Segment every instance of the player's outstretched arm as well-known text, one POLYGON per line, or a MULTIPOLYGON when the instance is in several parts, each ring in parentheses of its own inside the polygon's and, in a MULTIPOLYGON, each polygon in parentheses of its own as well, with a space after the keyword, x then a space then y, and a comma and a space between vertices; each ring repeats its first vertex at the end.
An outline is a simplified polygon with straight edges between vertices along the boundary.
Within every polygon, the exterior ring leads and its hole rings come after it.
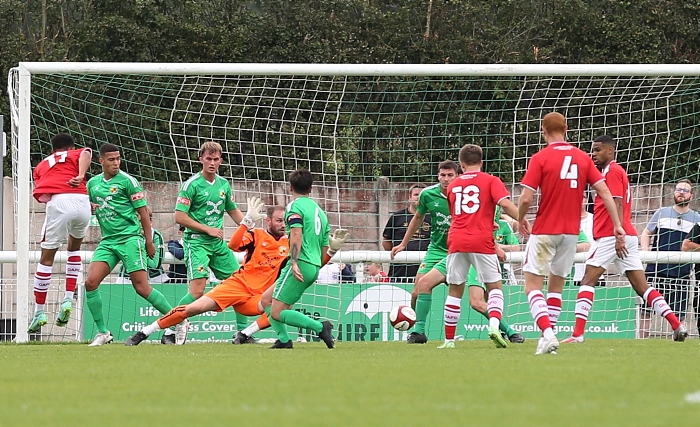
POLYGON ((265 217, 265 211, 264 213, 265 206, 261 199, 257 197, 252 197, 247 199, 247 210, 244 216, 238 209, 237 209, 228 213, 230 214, 237 212, 241 215, 241 219, 237 221, 233 216, 231 216, 236 222, 247 227, 249 229, 254 229, 256 221, 265 217))
POLYGON ((420 212, 416 212, 410 222, 401 243, 391 249, 391 259, 394 259, 395 255, 405 249, 407 245, 411 238, 421 225, 423 222, 426 214, 421 214, 420 212))
POLYGON ((329 242, 327 247, 323 247, 322 251, 323 255, 322 260, 322 266, 328 263, 349 237, 350 235, 349 231, 344 229, 337 229, 329 235, 329 242))

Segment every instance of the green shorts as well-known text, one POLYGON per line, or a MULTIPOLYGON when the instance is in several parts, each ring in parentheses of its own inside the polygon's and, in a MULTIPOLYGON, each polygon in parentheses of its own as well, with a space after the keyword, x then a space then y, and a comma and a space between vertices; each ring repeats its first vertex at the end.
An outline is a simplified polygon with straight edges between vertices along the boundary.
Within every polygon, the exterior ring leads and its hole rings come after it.
POLYGON ((189 280, 204 278, 209 278, 209 268, 218 280, 223 280, 227 278, 234 272, 240 268, 240 266, 233 252, 223 240, 211 240, 203 241, 199 239, 183 239, 184 259, 187 270, 189 280))
POLYGON ((141 235, 131 237, 124 241, 120 241, 116 242, 107 240, 101 240, 92 256, 92 262, 98 261, 107 263, 111 271, 121 260, 125 268, 127 274, 141 270, 147 270, 147 261, 148 257, 145 245, 145 238, 141 235))
POLYGON ((417 274, 426 274, 437 264, 447 257, 447 252, 440 249, 436 249, 429 247, 423 260, 418 269, 417 274))
POLYGON ((447 275, 447 266, 446 268, 447 261, 447 257, 444 258, 438 263, 433 266, 433 269, 435 269, 439 271, 442 275, 446 277, 447 275))
POLYGON ((318 276, 320 267, 311 264, 304 261, 299 260, 298 265, 305 281, 300 283, 294 276, 291 267, 292 264, 289 260, 281 271, 279 276, 275 284, 275 288, 273 292, 273 298, 278 300, 286 304, 291 305, 295 304, 301 297, 308 287, 314 284, 318 276))

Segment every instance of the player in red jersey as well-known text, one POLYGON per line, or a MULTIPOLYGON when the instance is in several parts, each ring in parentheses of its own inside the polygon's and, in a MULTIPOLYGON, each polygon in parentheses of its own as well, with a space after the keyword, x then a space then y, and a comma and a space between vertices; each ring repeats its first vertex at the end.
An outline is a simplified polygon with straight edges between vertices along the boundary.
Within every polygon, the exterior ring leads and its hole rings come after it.
MULTIPOLYGON (((534 319, 543 333, 537 348, 536 354, 554 353, 560 345, 553 330, 561 310, 561 293, 567 276, 573 264, 580 227, 580 215, 583 196, 586 184, 590 184, 602 199, 607 210, 612 213, 616 212, 615 203, 601 173, 596 168, 589 155, 565 141, 567 128, 565 116, 554 111, 543 118, 542 133, 547 146, 531 157, 523 181, 519 205, 520 234, 531 235, 526 247, 523 268, 526 292, 534 319), (532 203, 533 197, 539 187, 541 193, 539 206, 532 230, 524 221, 527 212, 532 203), (548 296, 546 302, 542 291, 544 278, 548 275, 548 296)), ((614 215, 615 236, 624 244, 625 233, 618 216, 614 215)))
MULTIPOLYGON (((502 181, 497 177, 481 171, 483 155, 480 146, 469 144, 460 149, 459 158, 463 173, 448 186, 447 196, 451 219, 451 223, 448 234, 447 279, 449 289, 445 304, 444 316, 446 335, 454 337, 454 329, 460 316, 462 298, 468 273, 471 266, 475 268, 479 282, 484 283, 488 292, 487 308, 489 320, 488 332, 497 347, 503 348, 507 346, 499 331, 499 325, 502 317, 504 302, 501 280, 502 275, 494 238, 494 220, 496 205, 500 206, 510 216, 517 217, 518 211, 514 204, 509 200, 510 195, 502 181)), ((454 342, 447 340, 441 348, 454 348, 454 342)))
POLYGON ((85 183, 85 175, 90 165, 92 153, 90 148, 74 149, 74 139, 70 134, 60 133, 52 138, 53 152, 36 166, 33 172, 34 186, 33 196, 39 203, 46 203, 46 211, 42 234, 41 256, 34 279, 35 312, 27 333, 38 333, 41 327, 47 323, 45 311, 46 296, 51 280, 52 268, 56 252, 61 245, 67 242, 66 291, 56 321, 57 326, 66 326, 72 309, 72 302, 78 277, 83 266, 79 250, 89 224, 91 210, 85 183))
POLYGON ((614 262, 620 271, 625 272, 632 287, 659 315, 665 317, 674 331, 673 336, 674 341, 684 341, 688 335, 687 329, 678 319, 661 294, 647 284, 645 273, 638 252, 638 237, 631 220, 631 195, 628 177, 625 170, 614 161, 615 141, 610 136, 604 135, 595 139, 592 146, 592 158, 597 167, 602 171, 616 205, 616 213, 622 222, 627 235, 623 251, 617 250, 612 220, 600 197, 596 196, 594 205, 593 230, 594 243, 587 256, 585 273, 578 293, 575 310, 575 326, 572 336, 562 341, 564 343, 583 343, 586 322, 594 300, 594 287, 609 265, 614 262))

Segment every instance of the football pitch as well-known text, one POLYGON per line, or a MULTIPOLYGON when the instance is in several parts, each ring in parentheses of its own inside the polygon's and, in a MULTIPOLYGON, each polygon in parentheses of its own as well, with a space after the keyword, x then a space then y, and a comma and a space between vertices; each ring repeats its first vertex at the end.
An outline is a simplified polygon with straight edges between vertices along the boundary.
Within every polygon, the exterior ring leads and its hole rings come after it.
POLYGON ((380 342, 340 342, 333 351, 318 343, 295 343, 294 350, 270 350, 264 344, 237 346, 219 343, 178 346, 144 345, 128 348, 119 343, 93 348, 80 344, 0 345, 0 426, 54 425, 79 426, 202 426, 229 425, 254 426, 368 426, 399 425, 422 426, 691 426, 700 425, 700 343, 697 339, 678 344, 667 340, 590 340, 583 344, 564 344, 557 355, 534 356, 535 340, 496 350, 490 341, 461 341, 454 350, 436 350, 440 342, 432 341, 426 345, 380 342))

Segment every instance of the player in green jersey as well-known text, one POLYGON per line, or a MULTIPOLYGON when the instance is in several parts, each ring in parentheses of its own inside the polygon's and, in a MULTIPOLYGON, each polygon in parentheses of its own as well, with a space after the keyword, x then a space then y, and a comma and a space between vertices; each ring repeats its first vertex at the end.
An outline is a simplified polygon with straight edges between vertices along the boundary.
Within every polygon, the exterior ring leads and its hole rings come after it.
MULTIPOLYGON (((227 278, 240 267, 233 252, 229 249, 224 238, 224 213, 227 213, 238 225, 244 220, 245 216, 236 205, 229 182, 217 174, 222 161, 222 147, 217 142, 207 141, 200 147, 199 158, 203 169, 191 177, 183 184, 178 194, 175 210, 175 221, 186 228, 183 237, 184 260, 187 270, 189 285, 187 294, 180 299, 178 306, 192 303, 203 295, 211 271, 220 282, 227 278)), ((176 344, 181 345, 185 343, 189 321, 185 321, 176 327, 176 344)), ((245 316, 237 315, 237 325, 245 327, 246 321, 245 316)), ((254 227, 255 220, 263 216, 257 215, 250 218, 249 229, 254 227)))
POLYGON ((293 348, 293 344, 287 332, 287 325, 314 330, 329 348, 333 348, 334 344, 332 333, 333 325, 327 320, 322 322, 315 320, 292 308, 309 286, 313 285, 317 279, 320 268, 329 261, 347 237, 347 230, 338 230, 331 235, 326 214, 318 204, 309 197, 313 182, 312 173, 306 170, 296 170, 289 176, 290 190, 293 200, 286 206, 285 217, 286 230, 289 237, 289 255, 287 264, 282 269, 272 292, 272 303, 266 309, 272 327, 279 338, 271 348, 293 348))
POLYGON ((453 160, 445 160, 438 165, 438 179, 439 183, 428 187, 421 191, 414 216, 409 225, 403 240, 400 244, 392 248, 391 255, 392 259, 400 252, 405 249, 410 239, 422 223, 425 216, 429 211, 431 216, 432 226, 428 249, 416 275, 411 304, 416 313, 416 322, 414 331, 408 335, 408 344, 418 343, 423 344, 427 342, 427 337, 425 333, 425 325, 432 303, 432 286, 423 288, 420 284, 421 278, 431 270, 438 263, 447 256, 447 237, 451 219, 446 193, 448 186, 459 174, 459 166, 453 160))
POLYGON ((148 258, 154 258, 156 251, 152 237, 151 221, 147 211, 145 195, 141 186, 137 180, 119 169, 121 160, 119 148, 112 144, 104 144, 100 149, 99 159, 103 172, 89 180, 87 186, 89 198, 100 227, 102 238, 95 251, 89 266, 85 283, 86 295, 86 302, 95 322, 98 332, 90 346, 99 346, 111 342, 113 337, 106 327, 102 311, 102 301, 98 288, 103 279, 109 274, 119 261, 123 263, 137 293, 163 314, 169 312, 172 308, 161 292, 152 288, 149 284, 147 271, 148 267, 148 258))

